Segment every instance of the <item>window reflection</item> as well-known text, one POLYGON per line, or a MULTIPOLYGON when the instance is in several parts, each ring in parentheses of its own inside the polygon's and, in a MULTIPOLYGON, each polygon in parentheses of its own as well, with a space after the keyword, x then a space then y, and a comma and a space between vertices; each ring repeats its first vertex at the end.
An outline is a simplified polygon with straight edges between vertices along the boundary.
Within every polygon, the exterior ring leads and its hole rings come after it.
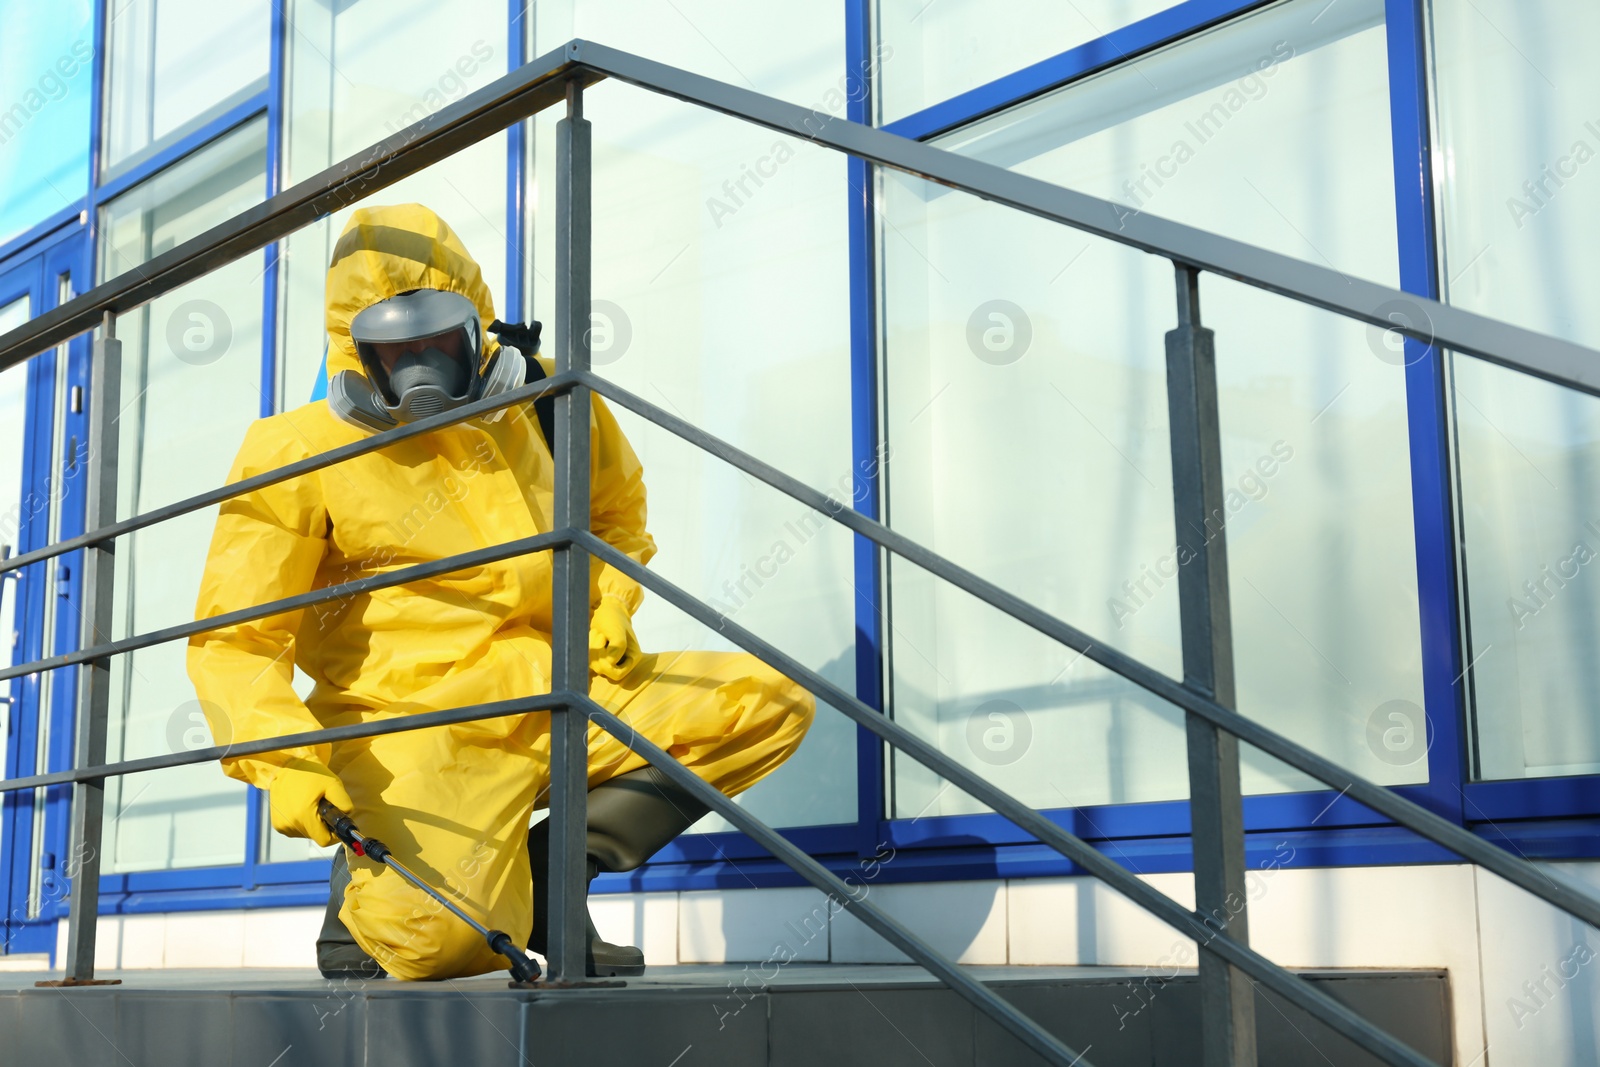
MULTIPOLYGON (((1163 338, 1176 319, 1171 263, 916 180, 886 176, 883 220, 890 512, 895 527, 1173 677, 1182 675, 1163 338)), ((1363 326, 1208 274, 1202 280, 1202 320, 1216 332, 1237 691, 1240 711, 1385 784, 1427 780, 1425 730, 1395 750, 1391 713, 1420 722, 1423 697, 1404 373, 1363 326)), ((941 145, 1112 201, 1127 215, 1157 214, 1393 286, 1398 275, 1382 4, 1366 2, 1281 4, 953 134, 941 145)), ((1048 808, 1187 797, 1184 728, 1176 710, 903 563, 891 565, 894 714, 1032 805, 1048 808)), ((982 810, 907 760, 896 759, 896 814, 903 817, 982 810)), ((1243 787, 1257 793, 1314 788, 1311 780, 1247 749, 1243 787)))
MULTIPOLYGON (((261 414, 263 255, 247 256, 118 318, 117 335, 123 341, 118 517, 141 513, 223 483, 248 424, 261 414)), ((257 119, 115 199, 102 210, 100 279, 126 272, 264 199, 266 123, 257 119)), ((245 786, 224 777, 216 764, 203 764, 107 782, 106 865, 107 872, 237 863, 243 860, 243 835, 216 832, 218 827, 244 826, 245 786)), ((123 637, 190 620, 217 509, 208 508, 124 536, 117 547, 114 637, 123 637)), ((210 745, 185 669, 185 642, 169 642, 114 658, 108 757, 114 761, 210 745)))

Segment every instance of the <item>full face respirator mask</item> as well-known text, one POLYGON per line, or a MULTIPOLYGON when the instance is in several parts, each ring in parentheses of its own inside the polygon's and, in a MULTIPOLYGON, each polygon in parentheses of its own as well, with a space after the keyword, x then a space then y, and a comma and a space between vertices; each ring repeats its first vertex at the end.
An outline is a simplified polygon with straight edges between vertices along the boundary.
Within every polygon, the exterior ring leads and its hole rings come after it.
MULTIPOLYGON (((459 293, 419 288, 368 306, 352 319, 350 331, 364 373, 342 371, 329 384, 329 406, 337 417, 360 428, 377 431, 429 417, 523 385, 526 367, 520 354, 501 348, 485 367, 482 362, 483 327, 473 302, 459 293)), ((491 423, 505 414, 503 408, 482 417, 491 423)))

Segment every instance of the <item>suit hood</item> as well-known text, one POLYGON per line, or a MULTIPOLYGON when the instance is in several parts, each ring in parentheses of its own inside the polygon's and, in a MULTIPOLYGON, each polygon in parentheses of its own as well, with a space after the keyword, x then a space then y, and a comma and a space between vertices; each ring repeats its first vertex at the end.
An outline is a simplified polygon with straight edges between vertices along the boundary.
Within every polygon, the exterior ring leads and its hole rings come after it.
POLYGON ((436 289, 462 294, 475 304, 485 333, 480 370, 499 347, 486 333, 495 316, 492 295, 482 277, 481 270, 452 229, 436 213, 420 204, 363 207, 354 212, 334 248, 326 281, 326 328, 329 340, 327 373, 330 379, 342 371, 364 373, 350 334, 350 322, 362 310, 385 299, 414 289, 436 289))

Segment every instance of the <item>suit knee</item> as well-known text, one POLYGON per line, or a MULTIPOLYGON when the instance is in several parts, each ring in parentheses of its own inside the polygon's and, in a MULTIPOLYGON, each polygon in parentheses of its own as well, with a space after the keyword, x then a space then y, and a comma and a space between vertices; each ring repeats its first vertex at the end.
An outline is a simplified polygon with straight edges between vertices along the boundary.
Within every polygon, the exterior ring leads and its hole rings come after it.
POLYGON ((790 681, 792 710, 791 714, 796 721, 801 724, 802 729, 809 728, 815 716, 816 704, 814 694, 802 688, 796 683, 790 681))
POLYGON ((482 964, 487 949, 483 940, 474 930, 430 899, 424 898, 403 915, 386 915, 369 908, 355 911, 347 925, 358 942, 390 975, 403 980, 443 979, 481 973, 486 969, 482 964))
POLYGON ((770 699, 777 707, 781 708, 785 726, 799 736, 803 736, 814 719, 816 706, 813 694, 791 679, 767 665, 761 664, 762 672, 760 677, 770 699))
POLYGON ((781 710, 784 714, 808 725, 815 711, 815 700, 811 693, 779 671, 753 655, 746 655, 746 676, 760 687, 766 702, 781 710))

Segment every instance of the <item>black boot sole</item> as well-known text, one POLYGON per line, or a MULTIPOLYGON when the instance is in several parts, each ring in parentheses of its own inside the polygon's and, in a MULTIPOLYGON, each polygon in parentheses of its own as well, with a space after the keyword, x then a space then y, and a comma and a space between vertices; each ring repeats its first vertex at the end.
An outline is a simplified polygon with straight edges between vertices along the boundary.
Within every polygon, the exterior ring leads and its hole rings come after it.
POLYGON ((587 967, 588 977, 635 977, 643 975, 646 969, 644 965, 600 964, 591 961, 587 967))
POLYGON ((390 977, 375 960, 363 953, 355 946, 341 946, 333 952, 318 953, 324 956, 332 956, 332 959, 318 959, 318 970, 322 977, 329 980, 376 980, 390 977), (359 958, 349 959, 359 953, 359 958), (340 955, 347 959, 339 959, 340 955))
POLYGON ((374 970, 318 970, 322 977, 327 980, 361 980, 366 981, 386 979, 390 976, 380 968, 375 967, 374 970))

